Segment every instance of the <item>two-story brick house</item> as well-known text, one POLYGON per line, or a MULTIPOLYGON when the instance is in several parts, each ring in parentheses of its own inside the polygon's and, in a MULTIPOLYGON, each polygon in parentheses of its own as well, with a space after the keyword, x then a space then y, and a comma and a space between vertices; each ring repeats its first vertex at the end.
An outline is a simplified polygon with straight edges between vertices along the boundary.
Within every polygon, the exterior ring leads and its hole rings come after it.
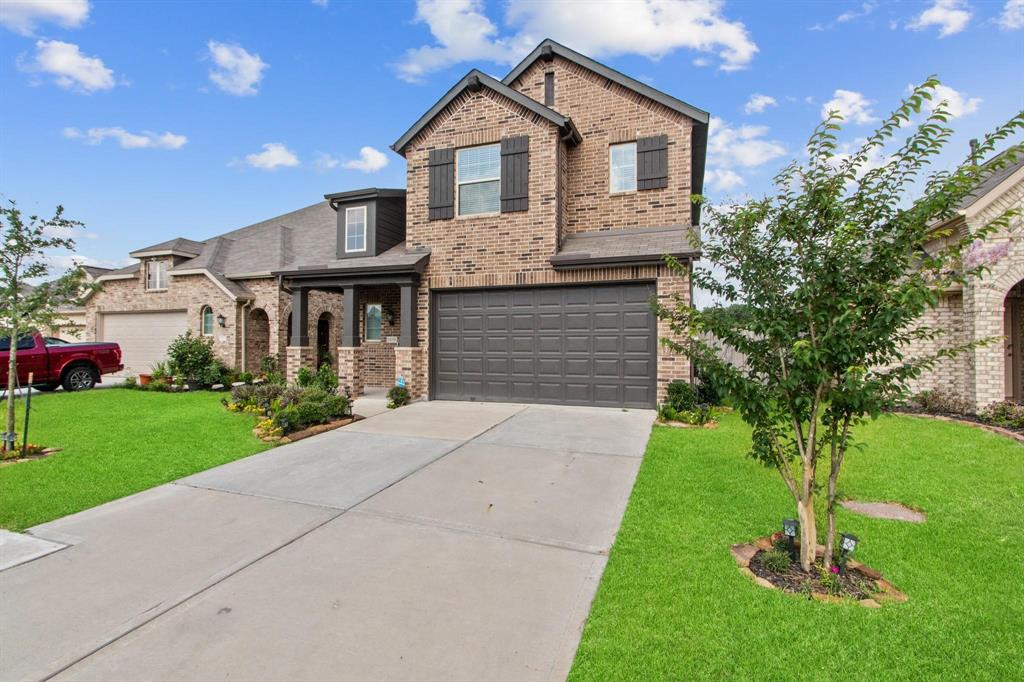
MULTIPOLYGON (((179 239, 131 253, 140 263, 100 278, 104 286, 88 302, 89 331, 98 338, 131 337, 141 364, 175 331, 190 328, 213 337, 217 352, 228 362, 252 370, 264 355, 275 354, 285 361, 289 375, 329 357, 343 384, 358 393, 368 386, 389 386, 402 375, 415 395, 439 399, 495 400, 637 407, 654 407, 670 380, 690 378, 689 362, 661 348, 657 339, 670 333, 651 313, 650 299, 692 295, 689 278, 672 275, 661 260, 666 252, 689 264, 697 255, 693 240, 700 215, 689 196, 702 190, 708 114, 551 41, 545 41, 500 82, 474 69, 454 86, 391 146, 407 163, 406 190, 365 189, 326 195, 328 201, 202 242, 179 239)), ((135 362, 128 347, 125 363, 135 362)))

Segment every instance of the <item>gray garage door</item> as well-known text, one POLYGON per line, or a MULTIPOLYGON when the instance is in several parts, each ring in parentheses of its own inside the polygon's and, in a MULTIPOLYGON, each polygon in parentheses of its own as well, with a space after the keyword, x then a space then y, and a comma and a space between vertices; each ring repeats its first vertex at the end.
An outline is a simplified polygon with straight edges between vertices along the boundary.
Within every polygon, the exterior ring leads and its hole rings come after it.
POLYGON ((432 396, 438 399, 523 402, 652 408, 656 399, 656 327, 650 304, 654 284, 611 284, 607 285, 435 292, 434 296, 431 353, 432 396))

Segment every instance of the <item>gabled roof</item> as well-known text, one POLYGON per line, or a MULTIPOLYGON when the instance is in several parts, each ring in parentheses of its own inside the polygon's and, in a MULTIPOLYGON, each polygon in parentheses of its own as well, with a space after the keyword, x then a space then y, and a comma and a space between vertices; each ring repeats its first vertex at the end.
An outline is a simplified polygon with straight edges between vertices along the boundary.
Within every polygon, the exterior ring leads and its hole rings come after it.
POLYGON ((390 147, 396 152, 403 155, 404 147, 437 116, 441 111, 466 90, 475 92, 486 87, 527 109, 557 126, 575 144, 581 139, 571 120, 563 115, 474 68, 428 110, 424 115, 390 147))
POLYGON ((1004 156, 1013 153, 1018 157, 990 175, 972 191, 969 195, 964 198, 959 207, 960 210, 965 210, 983 198, 1024 166, 1024 153, 1020 153, 1019 148, 1012 147, 997 155, 985 163, 990 164, 998 160, 1005 162, 1004 156))
POLYGON ((151 256, 163 256, 167 255, 187 257, 191 258, 200 254, 203 247, 203 243, 180 237, 128 253, 131 257, 140 258, 151 256))
POLYGON ((551 55, 556 55, 580 65, 626 88, 634 91, 669 108, 679 112, 705 125, 709 122, 710 114, 670 95, 666 94, 558 43, 550 39, 545 39, 502 80, 505 85, 510 85, 528 68, 537 60, 542 58, 549 59, 551 55))
POLYGON ((103 267, 87 265, 82 265, 81 268, 87 275, 89 279, 93 280, 102 275, 111 272, 113 269, 103 267))

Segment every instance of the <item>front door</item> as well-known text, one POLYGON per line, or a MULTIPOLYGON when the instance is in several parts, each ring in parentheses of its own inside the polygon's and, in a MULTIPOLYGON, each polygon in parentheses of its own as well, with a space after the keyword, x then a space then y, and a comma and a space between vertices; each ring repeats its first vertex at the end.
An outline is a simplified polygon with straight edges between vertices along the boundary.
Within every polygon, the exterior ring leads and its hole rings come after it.
POLYGON ((1004 310, 1005 360, 1005 382, 1007 399, 1017 402, 1024 402, 1024 355, 1024 304, 1024 298, 1014 295, 1018 285, 1006 299, 1004 310))

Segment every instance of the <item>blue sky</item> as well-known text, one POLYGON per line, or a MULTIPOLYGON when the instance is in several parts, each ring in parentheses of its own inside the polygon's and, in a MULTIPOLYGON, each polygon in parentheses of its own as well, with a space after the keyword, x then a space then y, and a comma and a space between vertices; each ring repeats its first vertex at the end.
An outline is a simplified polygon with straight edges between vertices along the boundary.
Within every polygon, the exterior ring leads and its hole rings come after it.
POLYGON ((652 0, 648 2, 437 2, 349 3, 333 0, 249 3, 113 2, 78 0, 5 0, 0 9, 0 194, 28 211, 48 214, 58 202, 88 227, 78 240, 78 254, 90 264, 124 265, 127 251, 177 236, 201 239, 319 201, 324 193, 366 186, 404 186, 404 160, 387 147, 471 67, 501 77, 543 37, 551 37, 713 114, 707 195, 719 200, 767 191, 772 174, 797 154, 828 101, 842 107, 849 120, 842 139, 851 143, 870 132, 874 121, 895 106, 910 84, 938 73, 956 114, 954 150, 963 153, 969 141, 1024 107, 1024 0, 909 0, 902 2, 721 2, 714 0, 652 0))

